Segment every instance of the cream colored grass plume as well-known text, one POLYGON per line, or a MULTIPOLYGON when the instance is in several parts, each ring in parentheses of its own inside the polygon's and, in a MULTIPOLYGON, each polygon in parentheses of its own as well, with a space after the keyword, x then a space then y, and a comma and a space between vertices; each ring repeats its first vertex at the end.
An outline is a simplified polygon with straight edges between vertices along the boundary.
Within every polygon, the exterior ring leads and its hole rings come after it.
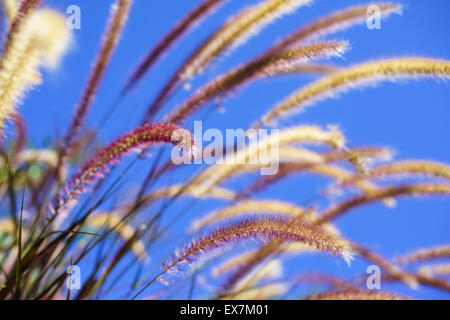
POLYGON ((269 23, 285 14, 290 13, 299 7, 309 4, 313 0, 266 0, 244 10, 235 16, 229 19, 225 25, 214 34, 200 49, 192 60, 185 66, 181 76, 185 80, 189 79, 194 75, 202 71, 209 62, 227 49, 234 48, 246 41, 250 37, 256 33, 269 23))
POLYGON ((196 231, 211 224, 228 219, 233 218, 247 214, 247 215, 268 214, 276 214, 290 216, 294 217, 304 215, 308 215, 310 210, 303 208, 287 202, 272 200, 246 200, 213 212, 202 218, 196 220, 192 223, 190 228, 192 231, 196 231))
POLYGON ((233 293, 232 295, 226 296, 219 298, 222 300, 267 300, 275 298, 284 294, 288 291, 288 284, 279 282, 277 283, 269 283, 258 286, 252 287, 237 293, 233 293))
POLYGON ((226 156, 223 164, 217 164, 210 167, 203 171, 194 179, 194 183, 199 184, 206 193, 209 189, 218 184, 229 176, 242 164, 249 163, 249 160, 265 150, 273 150, 275 143, 282 146, 293 143, 308 143, 329 145, 334 148, 339 148, 344 146, 345 141, 343 135, 334 127, 327 130, 323 130, 316 126, 298 126, 281 130, 277 136, 269 136, 265 139, 251 144, 243 150, 239 150, 235 153, 226 156))
POLYGON ((5 10, 6 16, 7 16, 9 25, 11 24, 15 17, 17 13, 18 7, 18 0, 3 0, 2 2, 5 10))
MULTIPOLYGON (((359 158, 365 162, 380 161, 384 161, 392 157, 392 151, 384 148, 355 148, 343 150, 333 150, 329 152, 320 153, 293 147, 284 147, 280 149, 280 164, 278 172, 273 175, 260 177, 254 182, 246 187, 244 191, 244 195, 250 195, 263 189, 273 183, 290 175, 301 172, 307 171, 324 164, 328 164, 336 162, 349 161, 348 156, 349 152, 357 154, 359 158)), ((345 176, 338 177, 336 178, 345 180, 345 176)), ((354 175, 350 174, 351 178, 353 179, 354 175)), ((246 171, 250 169, 242 168, 246 171)))
MULTIPOLYGON (((296 164, 300 165, 306 163, 311 166, 322 163, 326 160, 318 153, 314 152, 307 149, 293 146, 286 145, 279 148, 279 157, 281 164, 288 163, 296 164)), ((255 172, 267 166, 267 164, 261 163, 249 164, 240 164, 234 167, 232 172, 225 179, 230 179, 243 174, 255 172)), ((198 181, 202 181, 203 177, 198 179, 198 181)))
POLYGON ((11 234, 15 232, 15 226, 12 220, 10 219, 5 218, 0 220, 0 235, 7 234, 11 234))
POLYGON ((433 247, 417 249, 405 255, 396 258, 395 261, 403 264, 410 263, 419 262, 437 259, 450 258, 450 244, 444 245, 433 247))
MULTIPOLYGON (((214 277, 218 277, 224 274, 234 271, 240 267, 248 263, 258 254, 258 249, 253 249, 236 255, 231 257, 220 263, 215 266, 211 271, 211 275, 214 277)), ((302 242, 292 242, 281 245, 278 252, 291 255, 298 255, 308 253, 316 253, 321 252, 313 246, 306 244, 302 242)))
POLYGON ((300 28, 288 36, 278 44, 273 47, 273 49, 285 49, 300 42, 304 42, 319 38, 329 34, 344 30, 357 24, 364 23, 367 21, 367 10, 369 6, 376 6, 380 11, 380 16, 385 18, 394 13, 400 14, 402 12, 402 8, 400 4, 385 2, 373 2, 354 6, 334 12, 328 15, 318 19, 307 25, 300 28))
POLYGON ((67 50, 71 35, 65 24, 65 17, 58 12, 48 9, 41 9, 35 11, 28 15, 24 16, 5 51, 2 56, 0 63, 0 130, 4 130, 5 124, 5 120, 10 119, 16 113, 16 108, 23 96, 26 90, 40 82, 40 76, 39 67, 46 66, 52 67, 56 66, 63 53, 67 50))
POLYGON ((422 274, 429 277, 438 276, 442 277, 445 276, 449 276, 450 274, 450 264, 434 264, 432 265, 425 265, 420 267, 417 271, 418 274, 422 274))
POLYGON ((226 188, 218 187, 211 188, 207 193, 203 193, 203 189, 195 185, 192 185, 186 188, 183 184, 180 184, 159 188, 144 198, 143 202, 150 202, 156 199, 174 197, 178 195, 187 196, 191 196, 197 198, 209 198, 227 200, 233 200, 237 198, 237 196, 235 192, 226 188))
POLYGON ((398 161, 374 167, 364 174, 357 175, 344 179, 341 184, 344 185, 358 181, 371 179, 383 178, 387 179, 391 178, 402 177, 423 176, 431 178, 441 178, 446 180, 450 180, 450 166, 438 162, 415 160, 406 160, 402 161, 398 161))
POLYGON ((394 81, 400 79, 413 79, 425 77, 448 79, 450 76, 450 62, 445 60, 440 60, 416 57, 409 58, 396 58, 367 62, 335 72, 298 90, 282 101, 263 116, 262 122, 267 125, 271 124, 277 118, 283 118, 289 115, 303 111, 307 106, 311 106, 317 101, 336 96, 339 93, 347 91, 350 89, 371 85, 385 81, 394 81))
MULTIPOLYGON (((17 165, 27 163, 34 163, 32 162, 40 163, 44 163, 51 167, 55 167, 57 165, 58 157, 57 153, 53 150, 47 149, 26 149, 19 152, 16 156, 15 162, 17 165)), ((0 165, 5 165, 3 157, 0 161, 0 165)))
MULTIPOLYGON (((101 213, 90 216, 86 221, 85 225, 89 227, 94 228, 98 230, 102 230, 102 228, 107 228, 115 231, 126 241, 132 240, 138 230, 132 226, 121 216, 116 212, 109 212, 107 213, 101 213)), ((150 259, 147 253, 146 248, 143 242, 139 240, 136 240, 132 242, 131 248, 134 253, 142 262, 147 263, 151 260, 150 259)))
MULTIPOLYGON (((321 165, 313 166, 309 171, 336 179, 338 182, 343 180, 348 179, 354 175, 347 170, 344 169, 338 166, 323 164, 321 165)), ((354 181, 353 186, 358 188, 364 192, 370 193, 377 190, 378 188, 377 186, 367 181, 361 180, 363 181, 354 181)))
POLYGON ((287 291, 287 286, 285 285, 278 284, 278 286, 273 287, 269 284, 264 284, 261 286, 257 286, 258 283, 265 280, 267 281, 279 278, 283 275, 283 268, 281 260, 275 259, 270 261, 266 264, 255 269, 235 284, 229 291, 234 293, 232 295, 220 297, 223 300, 232 299, 236 300, 245 298, 254 299, 257 297, 270 297, 274 295, 287 291), (276 290, 275 288, 280 288, 280 291, 276 290))

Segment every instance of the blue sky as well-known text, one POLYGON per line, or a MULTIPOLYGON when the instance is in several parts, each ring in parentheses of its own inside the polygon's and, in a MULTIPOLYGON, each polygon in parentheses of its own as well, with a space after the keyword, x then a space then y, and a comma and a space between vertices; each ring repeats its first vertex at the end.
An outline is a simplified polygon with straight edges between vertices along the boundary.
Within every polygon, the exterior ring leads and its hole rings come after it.
MULTIPOLYGON (((450 163, 449 88, 443 81, 421 80, 385 84, 372 88, 344 93, 341 98, 321 102, 306 112, 279 124, 287 126, 300 123, 325 125, 338 124, 347 137, 350 146, 367 145, 386 146, 396 150, 396 159, 426 159, 450 163)), ((57 131, 63 132, 79 98, 89 71, 96 54, 112 0, 48 0, 48 5, 63 11, 72 3, 81 7, 81 30, 75 30, 73 46, 58 71, 44 73, 44 83, 28 95, 20 109, 27 121, 29 135, 32 145, 42 147, 47 145, 57 131)), ((364 24, 328 37, 350 41, 351 49, 343 58, 329 61, 338 65, 349 65, 372 59, 414 55, 437 58, 450 59, 450 41, 447 33, 450 28, 450 2, 446 0, 397 1, 405 6, 402 16, 394 15, 383 21, 381 30, 369 30, 364 24)), ((380 204, 358 209, 336 221, 345 236, 378 250, 389 258, 415 248, 449 243, 450 203, 447 198, 400 199, 396 208, 389 209, 380 204)), ((88 119, 88 124, 93 128, 97 127, 102 116, 109 107, 132 69, 165 32, 198 1, 157 1, 135 0, 128 25, 99 91, 88 119)), ((104 143, 137 125, 148 104, 178 65, 206 37, 230 15, 251 1, 230 0, 221 10, 208 19, 168 53, 125 100, 109 122, 100 133, 100 139, 104 143)), ((297 88, 313 80, 314 76, 296 76, 281 77, 253 84, 223 103, 227 113, 214 113, 203 126, 206 128, 245 128, 276 103, 297 88)), ((314 4, 275 22, 237 50, 215 62, 207 72, 194 82, 194 86, 258 54, 283 35, 319 17, 348 6, 368 2, 363 0, 316 0, 314 4)), ((261 198, 276 198, 299 203, 315 195, 318 189, 327 187, 329 180, 308 175, 303 175, 288 179, 257 196, 261 198)), ((358 260, 350 268, 332 258, 313 255, 288 259, 286 275, 298 270, 333 273, 347 277, 365 272, 366 262, 358 260)), ((170 245, 150 255, 155 257, 149 270, 157 265, 159 257, 167 256, 174 244, 182 244, 187 238, 174 236, 187 222, 225 204, 212 201, 196 204, 193 210, 174 225, 170 245)), ((418 292, 399 286, 386 285, 385 289, 397 289, 401 292, 419 298, 450 298, 448 294, 425 288, 418 292)), ((186 97, 188 93, 180 93, 168 102, 164 110, 169 110, 186 97)), ((134 173, 149 166, 144 163, 139 163, 134 173)), ((172 177, 172 181, 181 181, 182 172, 172 177)), ((186 298, 182 289, 176 298, 186 298)), ((249 177, 236 183, 250 182, 249 177)), ((175 207, 184 208, 182 202, 175 207)))

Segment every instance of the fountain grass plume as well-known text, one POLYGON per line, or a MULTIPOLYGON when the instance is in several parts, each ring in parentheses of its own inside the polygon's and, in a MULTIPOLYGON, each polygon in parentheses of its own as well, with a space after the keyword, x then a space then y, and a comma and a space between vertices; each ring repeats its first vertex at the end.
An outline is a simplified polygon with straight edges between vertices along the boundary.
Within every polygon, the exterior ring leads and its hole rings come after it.
POLYGON ((89 110, 107 67, 117 46, 128 18, 129 13, 133 0, 117 0, 111 7, 111 11, 109 20, 100 49, 99 53, 89 76, 86 87, 82 95, 80 102, 77 106, 65 138, 66 149, 70 149, 73 143, 78 137, 78 135, 83 125, 89 110))
POLYGON ((40 9, 21 16, 20 23, 17 22, 15 30, 10 32, 11 37, 6 46, 0 61, 0 129, 3 130, 5 125, 5 120, 11 119, 14 115, 16 111, 16 107, 19 103, 27 90, 41 81, 39 69, 43 66, 52 67, 56 65, 61 57, 67 49, 70 42, 71 34, 66 28, 64 16, 58 12, 48 9, 40 9), (35 27, 39 24, 39 28, 35 27))
POLYGON ((194 141, 189 132, 176 125, 169 123, 156 123, 141 126, 122 136, 108 146, 102 149, 90 160, 67 182, 63 188, 55 198, 53 212, 56 213, 62 208, 67 206, 72 207, 81 194, 85 192, 87 187, 104 178, 110 167, 116 165, 125 155, 134 150, 142 150, 147 147, 159 143, 171 143, 183 149, 188 152, 193 156, 196 154, 194 141), (70 201, 73 204, 69 205, 70 201))
POLYGON ((122 93, 123 94, 131 90, 151 68, 163 54, 194 26, 200 24, 201 20, 205 18, 209 14, 216 10, 228 0, 204 0, 191 11, 166 34, 147 54, 133 71, 129 78, 125 84, 122 93))
POLYGON ((339 70, 300 89, 293 93, 274 107, 262 117, 262 121, 265 125, 269 125, 273 123, 275 118, 282 118, 302 111, 307 107, 312 105, 317 101, 336 96, 339 93, 347 91, 353 88, 358 88, 386 81, 394 81, 398 79, 413 79, 425 77, 448 79, 450 76, 450 62, 445 60, 441 60, 417 57, 407 57, 405 58, 395 58, 362 63, 362 64, 339 70))
POLYGON ((278 217, 266 217, 262 218, 247 219, 225 226, 220 227, 214 231, 207 234, 178 251, 177 255, 168 262, 163 264, 163 272, 167 272, 180 270, 180 265, 185 264, 190 265, 201 255, 228 245, 250 239, 274 240, 276 239, 282 242, 303 242, 319 250, 335 255, 340 256, 349 264, 353 257, 353 251, 346 241, 325 232, 319 228, 298 220, 278 217))

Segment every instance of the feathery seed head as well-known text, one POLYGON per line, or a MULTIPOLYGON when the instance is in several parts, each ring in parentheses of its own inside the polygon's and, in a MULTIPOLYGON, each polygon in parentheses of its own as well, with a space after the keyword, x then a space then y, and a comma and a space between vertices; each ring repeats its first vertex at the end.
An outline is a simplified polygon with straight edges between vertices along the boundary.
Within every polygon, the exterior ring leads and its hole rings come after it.
POLYGON ((86 189, 90 185, 103 178, 105 174, 109 171, 109 167, 119 163, 123 156, 134 150, 139 151, 151 145, 159 143, 169 143, 184 149, 191 155, 194 153, 191 147, 195 145, 192 135, 186 136, 186 130, 183 131, 184 135, 174 134, 176 131, 180 132, 181 128, 176 125, 169 123, 156 123, 141 126, 128 133, 123 135, 106 147, 100 150, 95 157, 90 160, 68 181, 55 200, 55 211, 68 204, 69 201, 76 200, 86 189))
POLYGON ((48 9, 40 9, 32 12, 23 16, 20 21, 16 26, 15 30, 11 32, 0 62, 0 128, 4 127, 4 121, 11 118, 15 112, 15 107, 19 102, 26 90, 40 82, 40 77, 39 68, 42 64, 49 66, 55 66, 66 49, 67 49, 71 33, 65 28, 65 17, 61 14, 55 11, 48 9))
POLYGON ((354 253, 349 243, 342 239, 327 233, 319 228, 298 220, 278 217, 265 217, 263 218, 247 219, 227 226, 221 227, 193 242, 180 251, 170 262, 163 265, 163 271, 166 272, 174 268, 179 269, 179 264, 190 264, 201 255, 205 253, 239 241, 251 239, 272 240, 278 239, 284 242, 304 242, 319 250, 327 252, 334 255, 339 255, 349 264, 353 257, 354 253))
POLYGON ((302 88, 292 94, 273 108, 263 116, 262 120, 264 124, 271 124, 276 117, 283 117, 289 114, 300 112, 317 101, 334 96, 340 92, 344 92, 352 88, 359 87, 384 81, 393 81, 400 78, 414 79, 420 77, 431 77, 447 79, 450 78, 450 62, 445 60, 439 60, 414 57, 410 58, 398 58, 369 62, 337 71, 302 88))

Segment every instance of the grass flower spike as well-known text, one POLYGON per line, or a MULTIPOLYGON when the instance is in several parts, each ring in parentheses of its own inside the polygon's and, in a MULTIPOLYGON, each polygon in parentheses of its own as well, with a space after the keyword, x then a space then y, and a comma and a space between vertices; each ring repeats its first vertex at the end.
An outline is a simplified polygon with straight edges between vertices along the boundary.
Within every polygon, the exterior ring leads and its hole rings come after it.
POLYGON ((0 61, 0 129, 3 130, 5 120, 10 119, 15 113, 16 106, 20 101, 27 89, 40 82, 40 76, 39 69, 42 65, 47 66, 55 66, 62 55, 66 50, 70 41, 70 33, 65 24, 65 18, 59 13, 55 11, 46 9, 41 9, 24 16, 13 35, 0 61), (39 28, 35 27, 39 24, 39 28))
POLYGON ((18 9, 18 1, 16 0, 4 0, 2 1, 4 8, 5 12, 8 19, 9 24, 11 25, 13 21, 16 16, 18 9))
POLYGON ((138 82, 145 74, 157 61, 163 54, 167 50, 176 42, 195 25, 199 24, 202 19, 228 0, 204 0, 181 20, 170 32, 166 34, 144 58, 135 69, 125 84, 123 92, 127 92, 138 83, 138 82))
POLYGON ((443 258, 450 258, 450 245, 443 245, 435 247, 428 248, 424 248, 416 250, 406 255, 397 258, 396 261, 403 264, 417 262, 443 258))
POLYGON ((322 37, 328 34, 334 33, 348 28, 357 24, 364 23, 367 21, 367 9, 371 4, 379 8, 381 17, 386 17, 394 13, 400 14, 402 10, 401 6, 399 4, 383 2, 376 2, 361 5, 353 6, 346 9, 340 10, 329 15, 318 19, 310 24, 300 28, 296 31, 287 37, 278 44, 274 46, 272 50, 284 49, 301 42, 309 41, 313 39, 322 37))
POLYGON ((403 300, 408 299, 393 293, 373 291, 363 290, 346 290, 348 291, 329 292, 325 292, 308 298, 311 300, 403 300))
POLYGON ((265 1, 246 9, 231 19, 209 39, 192 60, 185 67, 181 75, 182 79, 187 80, 196 74, 201 72, 209 62, 227 49, 234 48, 243 43, 251 36, 255 34, 265 26, 274 20, 285 14, 292 12, 299 7, 309 4, 313 0, 265 0, 265 1))
POLYGON ((353 253, 349 244, 345 241, 336 237, 326 233, 320 229, 294 219, 290 219, 275 217, 268 217, 257 219, 249 219, 227 226, 218 228, 217 230, 202 237, 178 252, 177 256, 172 259, 169 263, 163 264, 163 271, 168 272, 179 269, 179 264, 190 264, 194 262, 196 258, 208 252, 236 242, 253 238, 267 240, 281 239, 284 242, 304 242, 311 246, 334 255, 340 256, 349 264, 353 257, 353 253))
POLYGON ((350 89, 385 81, 392 81, 402 78, 412 79, 422 77, 427 77, 447 79, 450 77, 450 61, 414 57, 412 58, 395 58, 387 60, 373 61, 338 71, 299 90, 278 104, 263 117, 263 123, 267 125, 271 123, 275 118, 284 117, 289 114, 300 112, 317 101, 325 98, 332 97, 341 92, 344 92, 350 89))
POLYGON ((105 173, 108 172, 110 166, 117 164, 123 156, 134 150, 141 150, 151 145, 159 143, 171 143, 183 149, 191 155, 195 154, 195 145, 192 136, 187 137, 183 135, 186 131, 176 125, 168 123, 158 123, 156 124, 146 125, 139 127, 132 131, 120 137, 108 146, 100 150, 97 155, 85 164, 66 184, 55 199, 54 208, 52 211, 57 212, 63 207, 77 199, 86 189, 90 185, 103 178, 105 173), (181 129, 183 134, 180 134, 181 129))
POLYGON ((186 101, 167 116, 167 121, 177 123, 184 119, 198 109, 200 106, 224 93, 228 93, 243 85, 248 82, 282 73, 289 72, 298 67, 304 66, 311 60, 339 56, 348 49, 348 42, 340 42, 330 41, 328 42, 320 42, 309 45, 300 46, 284 51, 277 52, 271 55, 265 55, 240 66, 218 77, 199 89, 186 101))
POLYGON ((110 20, 101 46, 100 53, 97 58, 88 80, 87 85, 84 91, 80 102, 76 109, 65 140, 67 147, 70 148, 73 140, 75 139, 80 131, 99 86, 102 78, 110 61, 119 41, 127 20, 128 16, 133 0, 118 0, 111 6, 110 20))

